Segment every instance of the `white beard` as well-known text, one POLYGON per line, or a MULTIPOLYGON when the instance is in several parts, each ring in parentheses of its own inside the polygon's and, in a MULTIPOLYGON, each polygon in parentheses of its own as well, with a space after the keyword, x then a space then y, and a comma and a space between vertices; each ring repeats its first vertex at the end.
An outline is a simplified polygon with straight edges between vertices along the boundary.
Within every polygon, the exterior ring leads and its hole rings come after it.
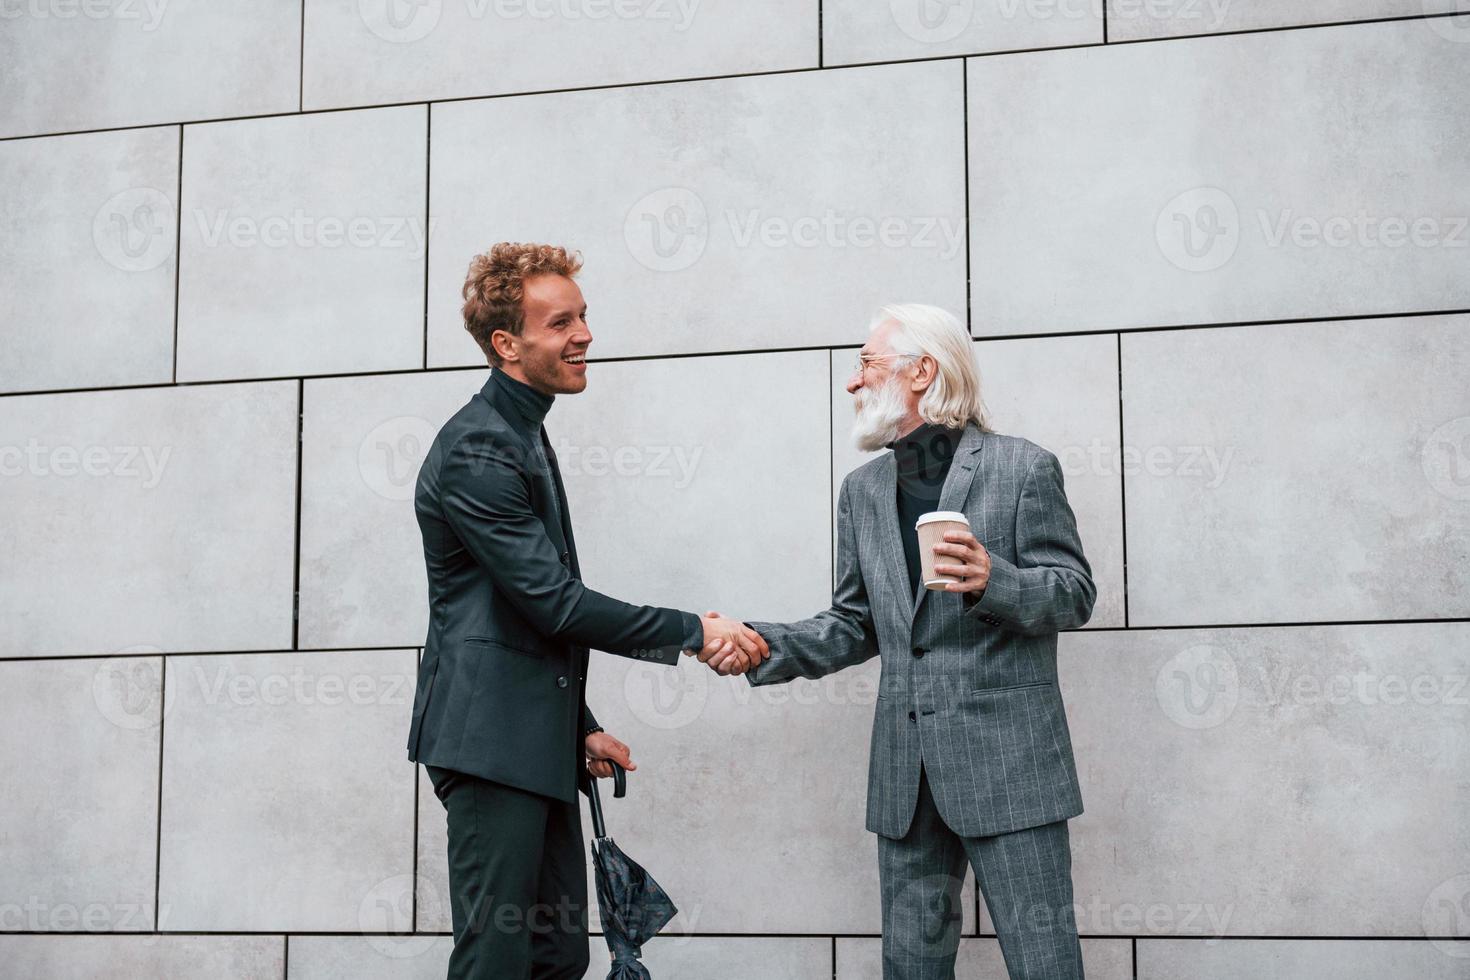
POLYGON ((859 389, 854 398, 856 416, 851 435, 854 442, 860 450, 872 452, 883 448, 898 438, 902 423, 907 414, 907 409, 899 383, 897 376, 891 378, 875 392, 867 388, 859 389))

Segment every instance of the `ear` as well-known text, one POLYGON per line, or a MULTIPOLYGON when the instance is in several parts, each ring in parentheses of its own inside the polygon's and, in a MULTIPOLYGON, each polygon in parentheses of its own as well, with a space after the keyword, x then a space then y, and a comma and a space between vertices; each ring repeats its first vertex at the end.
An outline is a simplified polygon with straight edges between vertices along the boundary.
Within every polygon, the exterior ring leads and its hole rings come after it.
POLYGON ((915 365, 914 372, 911 382, 911 390, 917 392, 923 392, 932 384, 937 374, 937 362, 933 356, 926 354, 921 356, 915 365))
POLYGON ((495 330, 490 337, 491 343, 502 363, 514 363, 519 361, 519 354, 516 348, 515 338, 505 330, 495 330))

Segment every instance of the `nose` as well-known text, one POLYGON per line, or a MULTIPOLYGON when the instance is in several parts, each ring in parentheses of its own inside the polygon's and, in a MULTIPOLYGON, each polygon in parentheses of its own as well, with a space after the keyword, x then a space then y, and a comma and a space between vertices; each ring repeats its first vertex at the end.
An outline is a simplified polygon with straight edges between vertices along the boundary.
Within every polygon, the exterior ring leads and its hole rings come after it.
POLYGON ((846 383, 846 390, 850 395, 855 394, 862 386, 862 376, 860 371, 854 371, 846 383))
POLYGON ((589 326, 585 321, 580 323, 580 329, 574 333, 573 339, 576 343, 582 346, 589 346, 593 339, 589 326))

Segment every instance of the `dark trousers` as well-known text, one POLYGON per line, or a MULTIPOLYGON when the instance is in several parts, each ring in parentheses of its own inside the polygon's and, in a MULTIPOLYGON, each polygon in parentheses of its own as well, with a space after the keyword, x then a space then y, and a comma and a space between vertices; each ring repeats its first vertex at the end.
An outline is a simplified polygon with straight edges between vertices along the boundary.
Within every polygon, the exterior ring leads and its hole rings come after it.
POLYGON ((447 811, 449 875, 454 941, 448 972, 449 980, 582 980, 589 966, 586 871, 579 805, 534 794, 456 771, 427 766, 436 794, 447 811))
POLYGON ((972 866, 995 928, 1010 980, 1083 980, 1084 975, 1074 910, 1068 825, 1065 820, 989 837, 959 837, 941 820, 926 777, 922 770, 915 819, 903 839, 878 838, 883 917, 883 980, 953 980, 961 929, 965 864, 972 866))

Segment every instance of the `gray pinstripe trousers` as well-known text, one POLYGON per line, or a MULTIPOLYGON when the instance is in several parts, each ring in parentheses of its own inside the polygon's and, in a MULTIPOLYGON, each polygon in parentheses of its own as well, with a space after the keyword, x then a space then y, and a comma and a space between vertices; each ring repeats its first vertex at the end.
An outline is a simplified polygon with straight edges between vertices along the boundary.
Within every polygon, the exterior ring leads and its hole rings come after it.
POLYGON ((926 775, 921 771, 917 809, 908 832, 901 840, 879 836, 879 859, 883 920, 883 980, 952 980, 961 929, 965 862, 971 864, 992 917, 1010 980, 1083 980, 1084 975, 1074 913, 1068 826, 1064 820, 993 836, 959 837, 943 822, 936 808, 926 775))

